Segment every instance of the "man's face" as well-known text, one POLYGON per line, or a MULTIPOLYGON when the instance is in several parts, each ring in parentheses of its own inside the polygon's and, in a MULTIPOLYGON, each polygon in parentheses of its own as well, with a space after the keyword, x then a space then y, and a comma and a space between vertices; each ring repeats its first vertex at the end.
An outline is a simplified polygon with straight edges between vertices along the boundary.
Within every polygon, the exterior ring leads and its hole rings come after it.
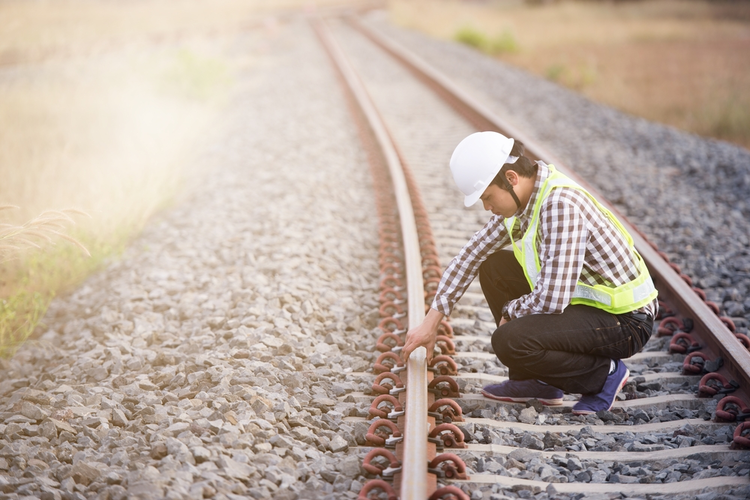
POLYGON ((516 212, 518 208, 513 198, 509 192, 500 188, 497 184, 492 184, 486 188, 480 199, 482 201, 484 209, 490 211, 496 215, 501 215, 505 217, 512 217, 516 212))

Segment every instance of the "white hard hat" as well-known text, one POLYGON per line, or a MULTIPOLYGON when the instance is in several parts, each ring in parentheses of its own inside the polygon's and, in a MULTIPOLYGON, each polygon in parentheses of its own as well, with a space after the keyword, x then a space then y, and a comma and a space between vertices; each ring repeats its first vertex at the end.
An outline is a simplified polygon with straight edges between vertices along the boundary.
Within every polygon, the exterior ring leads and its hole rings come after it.
POLYGON ((467 208, 476 203, 505 163, 514 163, 519 158, 509 156, 515 140, 496 132, 486 131, 471 134, 462 140, 455 149, 450 160, 450 167, 455 183, 465 196, 464 203, 467 208))

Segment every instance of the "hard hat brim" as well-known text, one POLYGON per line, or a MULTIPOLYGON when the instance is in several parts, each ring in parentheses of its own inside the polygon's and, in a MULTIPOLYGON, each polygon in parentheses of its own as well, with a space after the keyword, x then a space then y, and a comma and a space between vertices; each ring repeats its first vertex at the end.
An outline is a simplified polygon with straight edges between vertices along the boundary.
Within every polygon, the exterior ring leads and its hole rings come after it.
POLYGON ((469 207, 475 204, 480 198, 486 189, 486 187, 481 191, 476 191, 473 193, 464 197, 464 203, 465 207, 469 207))
POLYGON ((489 186, 491 184, 495 177, 500 171, 504 165, 513 164, 518 160, 519 156, 508 156, 505 162, 501 164, 500 168, 497 171, 487 182, 484 188, 476 191, 469 195, 465 195, 464 202, 465 207, 469 207, 475 204, 481 197, 484 192, 489 186))

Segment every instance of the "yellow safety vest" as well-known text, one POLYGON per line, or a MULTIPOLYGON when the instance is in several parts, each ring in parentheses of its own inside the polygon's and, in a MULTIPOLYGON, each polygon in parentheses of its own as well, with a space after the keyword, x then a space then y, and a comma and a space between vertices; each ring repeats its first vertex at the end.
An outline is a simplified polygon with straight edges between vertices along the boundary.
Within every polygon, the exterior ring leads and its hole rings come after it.
POLYGON ((604 207, 590 194, 571 179, 556 170, 553 165, 548 165, 550 175, 541 187, 533 209, 531 222, 518 245, 513 239, 513 228, 517 221, 515 217, 507 218, 505 222, 513 247, 514 255, 523 268, 527 280, 532 290, 537 282, 541 267, 536 244, 539 215, 543 202, 554 188, 566 187, 582 191, 620 232, 626 238, 629 248, 637 260, 640 268, 639 276, 634 280, 619 286, 588 285, 578 281, 570 303, 592 306, 614 314, 621 314, 632 311, 644 306, 656 298, 657 292, 644 261, 634 247, 633 239, 612 213, 604 207))

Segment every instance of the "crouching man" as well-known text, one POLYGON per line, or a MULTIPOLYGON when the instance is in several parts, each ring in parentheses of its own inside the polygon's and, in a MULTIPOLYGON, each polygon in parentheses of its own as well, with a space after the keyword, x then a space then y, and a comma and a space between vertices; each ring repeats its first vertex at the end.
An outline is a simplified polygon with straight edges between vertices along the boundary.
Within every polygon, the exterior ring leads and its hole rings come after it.
POLYGON ((509 370, 509 381, 484 387, 482 393, 489 398, 504 401, 521 402, 536 399, 547 405, 562 405, 564 391, 583 395, 573 408, 575 414, 583 415, 609 409, 630 375, 622 360, 640 351, 650 337, 657 308, 657 293, 648 271, 631 238, 619 221, 584 189, 550 165, 526 158, 522 143, 494 132, 477 132, 461 141, 451 156, 450 169, 467 207, 479 201, 493 215, 452 260, 443 274, 432 306, 422 323, 408 331, 403 351, 404 360, 416 348, 424 345, 431 356, 440 321, 449 314, 477 275, 497 326, 492 336, 493 351, 509 370))

